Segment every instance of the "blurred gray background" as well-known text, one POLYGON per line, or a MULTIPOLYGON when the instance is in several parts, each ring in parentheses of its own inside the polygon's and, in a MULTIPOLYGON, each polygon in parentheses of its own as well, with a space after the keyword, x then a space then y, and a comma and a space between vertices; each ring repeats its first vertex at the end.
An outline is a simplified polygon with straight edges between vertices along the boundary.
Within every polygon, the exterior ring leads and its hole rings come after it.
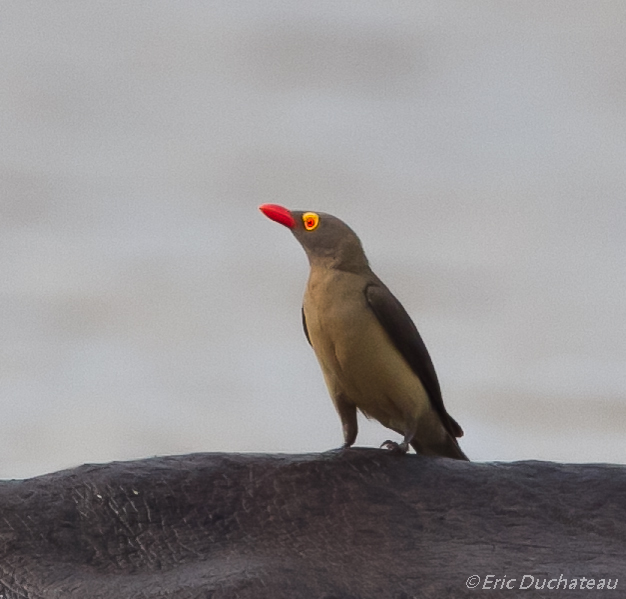
MULTIPOLYGON (((263 201, 332 213, 346 220, 360 235, 375 270, 399 297, 420 328, 438 370, 447 407, 467 431, 461 445, 474 460, 626 461, 626 10, 623 1, 262 1, 4 1, 0 3, 0 477, 26 477, 78 464, 195 451, 310 452, 339 447, 342 433, 315 359, 300 329, 300 302, 309 269, 303 252, 287 230, 263 217, 256 208, 263 201)), ((395 434, 362 418, 358 445, 377 445, 395 434)))

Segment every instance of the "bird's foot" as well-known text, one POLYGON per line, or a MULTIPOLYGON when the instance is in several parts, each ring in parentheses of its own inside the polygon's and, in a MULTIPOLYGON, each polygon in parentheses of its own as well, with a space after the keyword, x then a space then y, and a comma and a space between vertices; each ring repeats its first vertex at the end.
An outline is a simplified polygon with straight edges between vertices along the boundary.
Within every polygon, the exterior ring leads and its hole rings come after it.
POLYGON ((388 440, 381 444, 381 448, 386 449, 392 453, 400 455, 406 454, 408 450, 408 443, 404 442, 399 444, 396 442, 388 440))

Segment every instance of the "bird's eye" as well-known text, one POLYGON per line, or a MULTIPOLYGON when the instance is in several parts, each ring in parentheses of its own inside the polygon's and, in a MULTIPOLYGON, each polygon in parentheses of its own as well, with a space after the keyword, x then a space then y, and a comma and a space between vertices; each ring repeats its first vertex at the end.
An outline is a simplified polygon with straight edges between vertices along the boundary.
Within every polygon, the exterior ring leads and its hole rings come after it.
POLYGON ((302 215, 303 224, 305 229, 308 231, 314 230, 318 226, 319 222, 319 217, 316 213, 308 212, 302 215))

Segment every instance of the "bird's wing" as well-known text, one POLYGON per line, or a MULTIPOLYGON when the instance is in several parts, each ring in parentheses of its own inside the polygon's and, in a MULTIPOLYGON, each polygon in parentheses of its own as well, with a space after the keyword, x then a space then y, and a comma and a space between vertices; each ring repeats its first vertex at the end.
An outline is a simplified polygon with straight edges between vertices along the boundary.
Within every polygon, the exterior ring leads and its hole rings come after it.
POLYGON ((458 424, 446 411, 444 406, 439 383, 432 361, 425 345, 415 325, 402 305, 382 282, 368 283, 365 289, 365 296, 368 304, 392 342, 420 380, 426 391, 433 407, 438 414, 446 430, 454 437, 459 437, 463 436, 463 430, 458 424))
POLYGON ((308 332, 308 330, 306 322, 306 318, 304 310, 304 307, 302 307, 301 311, 303 330, 304 328, 304 333, 309 344, 312 346, 310 338, 308 332))

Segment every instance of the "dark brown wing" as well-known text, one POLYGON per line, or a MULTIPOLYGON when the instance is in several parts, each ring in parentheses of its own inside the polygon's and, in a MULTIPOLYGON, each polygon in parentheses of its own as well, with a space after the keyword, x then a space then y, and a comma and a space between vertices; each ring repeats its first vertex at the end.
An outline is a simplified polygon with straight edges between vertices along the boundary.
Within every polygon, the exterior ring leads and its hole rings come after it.
POLYGON ((415 325, 402 305, 386 286, 381 283, 368 283, 365 289, 365 296, 368 304, 393 343, 414 372, 418 376, 430 399, 432 406, 438 414, 444 426, 453 437, 461 437, 463 432, 460 426, 446 411, 444 406, 439 383, 432 361, 425 345, 415 325))
POLYGON ((310 339, 306 322, 305 311, 304 313, 304 309, 302 306, 301 312, 303 329, 307 340, 310 345, 312 345, 310 339))

